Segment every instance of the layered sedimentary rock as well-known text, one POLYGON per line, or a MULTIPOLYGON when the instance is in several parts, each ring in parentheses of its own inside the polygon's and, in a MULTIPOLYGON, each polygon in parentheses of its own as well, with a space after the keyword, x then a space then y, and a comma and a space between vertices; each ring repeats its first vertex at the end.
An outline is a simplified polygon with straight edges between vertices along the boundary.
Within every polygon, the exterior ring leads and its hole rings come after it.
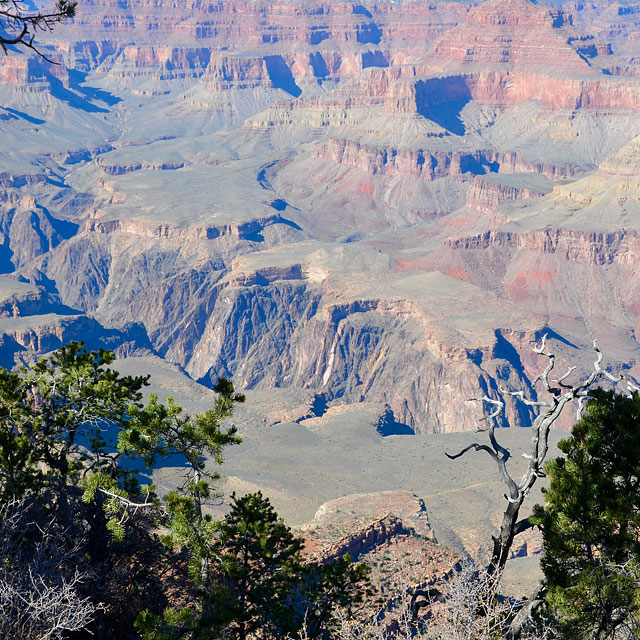
MULTIPOLYGON (((433 150, 427 149, 387 149, 360 143, 352 140, 330 138, 327 142, 314 148, 312 157, 332 160, 334 162, 355 167, 369 174, 394 176, 403 175, 422 180, 433 181, 442 178, 450 178, 456 181, 469 180, 469 174, 500 173, 520 173, 529 171, 556 180, 570 177, 579 171, 579 167, 569 164, 535 163, 516 152, 503 153, 489 149, 482 149, 471 152, 433 150)), ((535 194, 540 195, 544 191, 535 191, 524 186, 518 191, 513 193, 514 200, 520 192, 525 198, 535 194)), ((482 184, 482 180, 474 180, 474 185, 478 187, 482 184)))
POLYGON ((557 186, 546 196, 517 205, 504 205, 496 212, 501 218, 492 230, 473 235, 457 234, 444 241, 444 261, 459 260, 460 273, 469 281, 483 281, 521 306, 547 314, 555 326, 567 331, 582 317, 589 317, 594 335, 609 336, 612 353, 630 353, 638 319, 636 298, 638 287, 636 272, 639 250, 637 221, 639 188, 636 169, 638 140, 634 140, 604 161, 597 172, 569 184, 557 186), (615 327, 627 327, 627 337, 611 340, 615 327), (496 269, 495 256, 500 256, 500 267, 496 269))
MULTIPOLYGON (((495 176, 478 176, 473 181, 467 194, 466 207, 485 213, 494 213, 502 203, 514 200, 534 198, 542 196, 553 189, 549 181, 537 177, 528 184, 526 180, 520 180, 508 181, 495 176)), ((545 174, 541 171, 540 175, 546 178, 545 174)), ((531 175, 526 177, 530 179, 531 175)))
MULTIPOLYGON (((640 90, 630 29, 615 29, 618 19, 605 4, 552 8, 522 0, 493 0, 473 7, 466 3, 227 2, 212 3, 84 2, 74 22, 60 27, 45 48, 60 66, 15 52, 0 65, 0 271, 11 275, 0 307, 9 363, 52 348, 63 340, 103 335, 123 353, 156 353, 209 386, 221 375, 232 376, 240 388, 301 389, 328 411, 361 403, 387 404, 392 423, 418 432, 472 430, 483 411, 466 399, 496 393, 500 384, 527 390, 537 371, 529 346, 547 330, 562 336, 567 359, 595 333, 605 333, 617 357, 634 366, 626 351, 634 342, 639 310, 635 302, 637 142, 640 90)), ((532 413, 509 399, 504 422, 528 425, 532 413)), ((308 408, 291 411, 301 420, 309 419, 308 408)))
POLYGON ((562 75, 583 74, 589 70, 588 64, 576 54, 575 49, 568 43, 561 30, 565 23, 564 12, 552 11, 546 4, 536 4, 519 0, 491 0, 471 9, 464 23, 448 31, 435 44, 431 53, 437 65, 458 67, 463 66, 490 66, 500 70, 504 64, 508 67, 543 67, 546 74, 557 69, 562 75))
MULTIPOLYGON (((434 584, 448 572, 454 561, 454 556, 436 543, 428 523, 428 518, 424 502, 407 491, 386 491, 378 493, 355 494, 327 502, 321 505, 312 521, 299 528, 305 539, 305 553, 316 561, 329 562, 348 553, 360 562, 364 562, 371 568, 371 580, 382 597, 397 597, 396 587, 399 583, 411 588, 419 588, 434 584)), ((386 617, 381 617, 385 624, 391 624, 395 614, 387 612, 386 617)))

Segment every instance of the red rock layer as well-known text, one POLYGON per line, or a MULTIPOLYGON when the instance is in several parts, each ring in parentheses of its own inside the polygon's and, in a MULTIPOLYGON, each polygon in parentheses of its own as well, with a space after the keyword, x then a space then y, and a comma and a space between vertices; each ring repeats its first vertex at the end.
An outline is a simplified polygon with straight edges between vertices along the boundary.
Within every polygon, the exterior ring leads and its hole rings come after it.
POLYGON ((410 83, 397 83, 386 96, 385 105, 388 111, 404 113, 419 113, 428 106, 473 100, 479 103, 505 108, 527 101, 535 101, 552 110, 567 110, 586 109, 597 111, 622 110, 634 111, 640 108, 640 82, 635 79, 624 79, 613 77, 575 78, 506 71, 487 71, 471 74, 457 74, 427 78, 410 83))
POLYGON ((463 3, 445 2, 432 6, 426 12, 423 3, 413 2, 399 6, 385 3, 367 7, 344 1, 311 3, 283 2, 253 2, 246 0, 231 2, 204 2, 193 0, 171 4, 170 10, 159 10, 157 5, 165 2, 142 0, 85 0, 73 25, 64 28, 63 37, 74 39, 74 33, 114 34, 121 41, 134 33, 138 42, 158 41, 163 38, 182 43, 213 39, 231 43, 256 44, 286 42, 300 42, 316 45, 328 39, 341 42, 372 43, 382 38, 426 40, 436 37, 459 22, 467 12, 463 3))
POLYGON ((590 67, 568 42, 566 34, 558 29, 564 22, 561 14, 552 14, 547 6, 534 4, 526 0, 490 0, 471 10, 465 23, 449 31, 435 44, 432 53, 435 65, 444 68, 467 66, 507 66, 527 69, 543 66, 547 70, 559 70, 561 74, 571 73, 582 74, 591 72, 590 67))
POLYGON ((564 179, 580 172, 581 168, 573 165, 534 163, 514 152, 500 152, 492 150, 479 150, 471 152, 433 151, 426 149, 407 150, 387 149, 363 144, 353 140, 341 138, 331 138, 325 143, 316 145, 313 150, 313 157, 332 160, 337 163, 357 167, 370 174, 389 175, 405 175, 430 181, 440 178, 448 177, 458 180, 466 179, 465 172, 469 175, 492 171, 505 174, 533 172, 542 174, 551 179, 564 179))

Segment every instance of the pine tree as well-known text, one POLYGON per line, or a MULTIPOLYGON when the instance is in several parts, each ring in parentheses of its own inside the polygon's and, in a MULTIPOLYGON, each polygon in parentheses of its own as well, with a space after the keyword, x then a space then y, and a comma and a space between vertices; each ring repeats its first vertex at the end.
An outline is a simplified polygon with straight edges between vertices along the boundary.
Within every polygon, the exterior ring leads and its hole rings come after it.
POLYGON ((566 457, 554 459, 545 466, 550 478, 550 488, 544 493, 546 505, 534 509, 534 521, 541 526, 544 537, 545 552, 542 563, 546 584, 548 606, 559 620, 564 638, 612 638, 624 627, 636 627, 640 621, 640 456, 640 398, 637 394, 627 397, 599 389, 592 392, 585 414, 574 427, 570 438, 562 441, 558 446, 566 457))
MULTIPOLYGON (((135 474, 169 456, 182 456, 186 470, 184 486, 165 496, 163 524, 169 527, 168 544, 188 550, 192 574, 198 587, 208 594, 211 558, 209 554, 217 523, 203 511, 203 503, 213 495, 210 482, 218 476, 206 467, 207 458, 221 464, 223 447, 239 442, 235 427, 223 424, 243 395, 235 393, 231 382, 221 379, 215 389, 218 395, 212 409, 194 416, 184 415, 181 408, 169 398, 164 405, 152 395, 148 403, 143 403, 142 390, 149 376, 122 376, 108 366, 115 360, 112 351, 86 351, 82 343, 72 342, 32 365, 13 372, 0 368, 0 509, 17 501, 30 505, 38 526, 61 544, 59 551, 74 567, 92 574, 91 596, 109 604, 115 612, 114 598, 120 600, 116 567, 128 553, 144 550, 154 557, 159 557, 153 538, 153 514, 163 501, 155 496, 152 485, 140 486, 135 474), (123 544, 127 524, 136 525, 136 542, 123 544), (112 595, 99 592, 104 586, 112 595)), ((120 622, 106 613, 98 622, 104 630, 120 622)), ((160 587, 150 566, 143 579, 160 587)), ((130 619, 136 612, 127 611, 130 619)))
POLYGON ((350 612, 359 606, 365 594, 369 594, 369 569, 363 564, 352 563, 348 556, 327 564, 307 562, 302 553, 303 543, 279 517, 268 499, 260 492, 239 497, 232 495, 230 511, 222 522, 212 522, 207 550, 210 572, 207 584, 200 583, 200 592, 204 602, 199 611, 168 609, 161 618, 145 612, 138 619, 137 626, 145 640, 209 640, 213 638, 276 640, 298 637, 304 627, 304 636, 310 639, 331 637, 336 607, 350 612))
POLYGON ((212 609, 212 620, 219 629, 224 629, 236 640, 244 640, 248 637, 267 638, 283 638, 295 632, 299 626, 299 612, 295 609, 293 596, 303 581, 302 539, 296 537, 279 517, 268 499, 259 492, 239 497, 232 495, 231 511, 220 525, 214 547, 219 559, 217 567, 218 581, 211 595, 215 605, 212 609))
POLYGON ((107 366, 115 360, 113 353, 105 350, 87 351, 82 343, 73 342, 37 362, 30 368, 23 367, 16 373, 0 368, 0 502, 18 499, 30 495, 46 496, 47 501, 55 508, 57 519, 69 520, 75 517, 75 508, 69 501, 80 496, 79 485, 87 474, 99 473, 124 487, 133 488, 132 474, 119 464, 121 453, 117 451, 115 435, 109 440, 108 432, 116 433, 126 427, 129 410, 143 407, 141 390, 147 383, 148 377, 121 376, 107 366))

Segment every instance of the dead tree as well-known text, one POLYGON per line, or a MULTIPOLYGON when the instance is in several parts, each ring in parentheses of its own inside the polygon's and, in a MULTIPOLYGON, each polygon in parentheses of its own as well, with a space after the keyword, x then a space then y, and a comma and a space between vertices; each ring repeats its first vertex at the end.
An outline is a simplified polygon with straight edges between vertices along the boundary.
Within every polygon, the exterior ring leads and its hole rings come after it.
POLYGON ((35 37, 38 32, 51 31, 56 24, 74 16, 77 3, 73 0, 57 0, 54 7, 50 11, 42 13, 28 10, 23 0, 0 0, 0 46, 7 55, 9 46, 21 47, 30 49, 46 60, 52 62, 37 48, 35 37))
MULTIPOLYGON (((501 393, 514 397, 528 406, 538 408, 540 412, 531 426, 532 436, 530 451, 522 456, 528 460, 527 468, 520 480, 513 479, 507 468, 507 463, 511 456, 510 451, 501 445, 496 438, 496 418, 504 408, 504 402, 484 396, 481 400, 493 406, 492 412, 487 416, 489 444, 473 443, 455 455, 445 454, 452 460, 460 457, 471 450, 486 452, 496 463, 502 481, 507 489, 505 496, 507 503, 498 535, 493 537, 493 547, 488 569, 490 573, 502 571, 509 556, 515 536, 533 526, 527 518, 519 520, 519 515, 522 505, 538 478, 544 476, 543 469, 549 447, 548 442, 550 429, 568 404, 578 401, 578 418, 581 413, 590 390, 602 377, 616 384, 622 380, 622 376, 616 377, 601 367, 602 355, 594 340, 593 346, 596 356, 592 373, 575 384, 565 382, 577 367, 572 367, 558 379, 550 378, 555 366, 555 355, 547 350, 546 334, 533 351, 548 358, 548 363, 544 371, 532 381, 534 389, 540 382, 549 399, 543 400, 533 400, 526 398, 523 391, 509 391, 500 386, 501 393)), ((636 390, 635 385, 629 382, 629 389, 636 390)))
MULTIPOLYGON (((555 355, 547 350, 546 334, 534 348, 534 352, 547 358, 548 362, 545 370, 532 380, 532 388, 541 383, 546 399, 533 400, 526 398, 523 391, 509 391, 500 386, 500 393, 517 398, 527 406, 537 408, 539 412, 532 425, 532 438, 529 452, 521 454, 528 460, 527 469, 519 480, 513 478, 506 467, 511 455, 510 451, 499 443, 496 437, 496 419, 505 406, 503 401, 485 396, 480 400, 492 406, 492 412, 487 416, 489 444, 473 443, 454 455, 446 454, 451 459, 456 459, 471 450, 486 452, 495 462, 501 478, 507 490, 504 496, 507 502, 498 535, 492 536, 493 546, 490 560, 486 570, 490 574, 500 575, 508 559, 515 537, 533 526, 528 518, 519 519, 520 509, 537 479, 544 476, 543 470, 549 446, 549 430, 568 404, 577 402, 577 418, 580 418, 590 391, 602 378, 616 385, 623 380, 623 376, 616 377, 601 367, 603 356, 594 340, 593 346, 596 356, 591 373, 573 385, 565 382, 577 367, 570 367, 565 374, 556 379, 551 378, 555 365, 555 355)), ((534 612, 544 601, 543 585, 539 584, 512 621, 507 636, 511 640, 520 638, 524 627, 531 619, 534 612)), ((627 380, 627 390, 629 394, 640 390, 634 382, 627 380)))

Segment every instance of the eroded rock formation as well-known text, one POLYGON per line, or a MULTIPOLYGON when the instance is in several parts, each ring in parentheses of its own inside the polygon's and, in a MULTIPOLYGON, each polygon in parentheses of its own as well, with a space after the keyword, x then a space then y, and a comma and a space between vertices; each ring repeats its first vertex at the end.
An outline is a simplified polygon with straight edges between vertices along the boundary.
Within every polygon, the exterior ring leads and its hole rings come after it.
MULTIPOLYGON (((463 2, 418 3, 288 2, 151 3, 144 0, 86 1, 74 22, 61 27, 44 47, 59 66, 18 53, 5 58, 0 67, 0 270, 2 274, 3 362, 11 364, 74 338, 106 342, 124 354, 155 352, 208 386, 224 374, 246 389, 301 388, 333 408, 361 403, 385 403, 398 423, 417 432, 474 430, 483 411, 467 399, 496 392, 500 383, 528 391, 537 370, 529 347, 544 331, 556 332, 568 360, 595 336, 609 342, 611 357, 632 367, 640 310, 637 300, 638 136, 640 132, 640 49, 630 26, 638 22, 637 6, 571 3, 556 9, 522 0, 491 0, 475 7, 463 2)), ((527 425, 531 413, 509 401, 504 421, 527 425)))

